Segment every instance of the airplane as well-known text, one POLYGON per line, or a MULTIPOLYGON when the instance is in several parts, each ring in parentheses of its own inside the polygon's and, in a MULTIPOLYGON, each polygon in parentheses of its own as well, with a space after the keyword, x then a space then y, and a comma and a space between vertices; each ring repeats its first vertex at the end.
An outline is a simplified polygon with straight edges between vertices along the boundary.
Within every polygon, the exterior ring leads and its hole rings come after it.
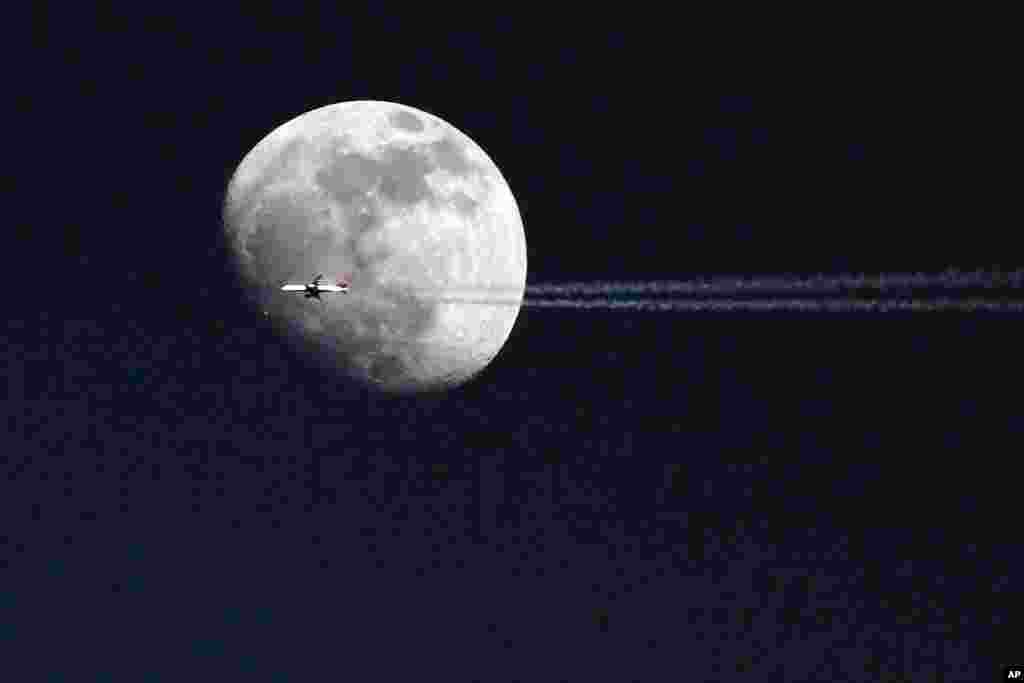
POLYGON ((286 284, 281 287, 281 291, 304 292, 304 298, 314 298, 323 302, 319 295, 324 292, 331 293, 346 293, 349 288, 348 284, 343 282, 336 284, 320 284, 323 278, 323 274, 318 274, 310 283, 302 284, 286 284))

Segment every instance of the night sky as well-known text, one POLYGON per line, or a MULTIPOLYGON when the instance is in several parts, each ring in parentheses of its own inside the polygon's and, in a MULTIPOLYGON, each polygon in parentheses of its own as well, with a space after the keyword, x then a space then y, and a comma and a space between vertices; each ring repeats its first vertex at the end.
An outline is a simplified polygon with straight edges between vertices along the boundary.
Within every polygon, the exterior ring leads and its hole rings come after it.
MULTIPOLYGON (((0 509, 0 660, 20 671, 11 681, 816 681, 980 681, 1014 659, 1010 597, 1021 589, 1020 480, 1011 477, 1021 445, 1021 320, 1007 315, 673 314, 523 309, 500 356, 472 383, 444 394, 389 399, 327 375, 281 341, 244 299, 220 239, 222 194, 238 162, 270 130, 305 111, 348 99, 391 99, 436 114, 474 138, 499 166, 520 204, 528 246, 529 282, 683 279, 697 276, 902 271, 1021 266, 1006 225, 965 195, 975 169, 957 160, 969 134, 938 121, 942 98, 816 78, 780 83, 719 78, 660 39, 607 33, 571 41, 534 39, 510 28, 491 34, 431 34, 431 41, 383 21, 359 32, 313 21, 287 36, 162 22, 109 30, 112 48, 64 48, 78 107, 62 156, 78 168, 57 173, 43 154, 28 173, 67 188, 40 201, 25 222, 45 258, 29 259, 4 324, 0 509), (60 280, 61 295, 34 291, 27 277, 60 280)), ((69 121, 50 111, 39 122, 64 131, 69 121)))

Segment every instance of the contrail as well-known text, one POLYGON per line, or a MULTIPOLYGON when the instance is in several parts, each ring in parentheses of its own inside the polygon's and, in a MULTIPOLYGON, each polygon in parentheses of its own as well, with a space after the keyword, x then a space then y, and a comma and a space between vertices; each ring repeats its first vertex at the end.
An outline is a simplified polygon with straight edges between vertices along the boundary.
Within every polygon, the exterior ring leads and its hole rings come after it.
POLYGON ((419 297, 445 303, 528 307, 532 308, 669 312, 751 312, 852 313, 939 312, 1024 313, 1024 270, 998 271, 962 271, 950 269, 939 273, 903 273, 726 277, 687 280, 619 281, 534 283, 522 288, 493 286, 417 292, 419 297))
POLYGON ((718 299, 694 300, 670 299, 526 299, 521 303, 524 307, 646 312, 728 313, 737 312, 755 313, 770 312, 821 313, 977 312, 984 313, 1024 313, 1024 300, 972 299, 955 299, 945 298, 909 300, 889 299, 808 299, 804 298, 747 300, 737 299, 728 300, 718 299))
POLYGON ((945 298, 897 299, 831 298, 705 299, 663 299, 644 298, 621 299, 605 298, 593 299, 571 298, 496 298, 437 297, 434 301, 445 303, 503 306, 520 306, 528 308, 595 310, 631 312, 725 313, 740 312, 754 313, 773 312, 818 313, 896 313, 903 312, 1024 313, 1024 299, 945 298))
POLYGON ((672 296, 759 296, 788 294, 803 298, 856 292, 905 293, 915 290, 944 291, 1021 289, 1024 285, 1024 269, 1005 272, 947 270, 940 273, 886 273, 873 275, 851 274, 834 275, 747 277, 722 277, 685 281, 581 282, 529 284, 526 289, 526 297, 559 296, 610 296, 633 295, 672 296))

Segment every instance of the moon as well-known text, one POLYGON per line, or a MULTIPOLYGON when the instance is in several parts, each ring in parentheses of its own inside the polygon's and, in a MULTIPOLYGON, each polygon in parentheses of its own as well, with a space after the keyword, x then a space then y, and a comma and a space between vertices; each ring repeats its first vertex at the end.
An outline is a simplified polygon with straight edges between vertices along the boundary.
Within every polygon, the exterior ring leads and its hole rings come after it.
POLYGON ((402 104, 378 101, 353 101, 330 105, 304 113, 273 130, 244 157, 229 182, 223 207, 224 231, 238 274, 252 301, 273 323, 280 336, 331 371, 338 371, 384 393, 412 393, 450 389, 475 377, 496 357, 511 333, 522 303, 526 278, 526 241, 521 215, 508 183, 483 149, 462 132, 436 116, 402 104), (307 282, 317 273, 350 283, 348 294, 325 294, 323 303, 279 291, 282 281, 307 282))

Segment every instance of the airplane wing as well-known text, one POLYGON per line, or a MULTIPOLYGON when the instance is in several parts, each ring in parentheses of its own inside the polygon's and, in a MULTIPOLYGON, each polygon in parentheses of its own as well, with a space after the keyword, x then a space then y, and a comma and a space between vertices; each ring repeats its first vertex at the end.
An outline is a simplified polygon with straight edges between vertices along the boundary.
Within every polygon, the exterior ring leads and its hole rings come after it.
POLYGON ((287 284, 281 287, 282 291, 305 291, 306 288, 305 285, 293 284, 287 284))

